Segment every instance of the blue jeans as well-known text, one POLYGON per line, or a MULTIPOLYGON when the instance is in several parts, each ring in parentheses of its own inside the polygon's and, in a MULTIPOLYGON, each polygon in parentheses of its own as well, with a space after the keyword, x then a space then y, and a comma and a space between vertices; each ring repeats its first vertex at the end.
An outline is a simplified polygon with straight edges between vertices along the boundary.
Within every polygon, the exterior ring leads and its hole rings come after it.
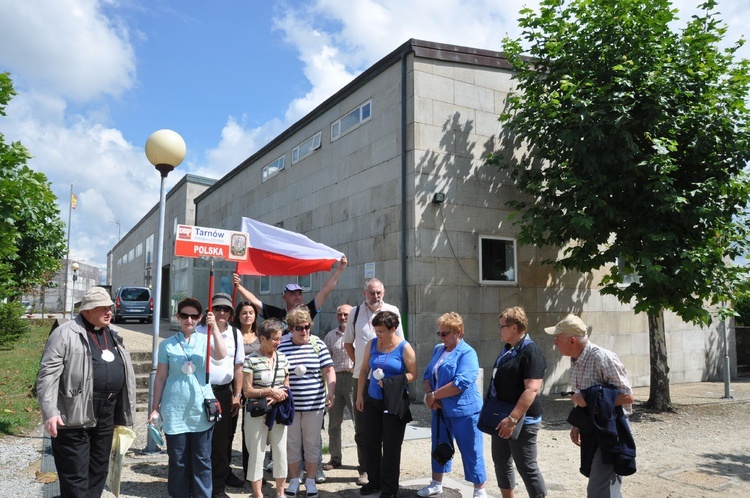
POLYGON ((169 461, 168 478, 168 498, 212 498, 212 472, 211 459, 213 426, 208 430, 201 432, 193 432, 171 435, 166 434, 167 449, 169 461))

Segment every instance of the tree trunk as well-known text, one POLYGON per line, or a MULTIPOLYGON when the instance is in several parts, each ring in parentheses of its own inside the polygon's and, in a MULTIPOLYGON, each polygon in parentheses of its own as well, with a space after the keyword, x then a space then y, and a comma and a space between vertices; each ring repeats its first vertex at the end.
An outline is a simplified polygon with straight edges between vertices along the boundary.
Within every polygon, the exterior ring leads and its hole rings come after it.
POLYGON ((648 314, 649 330, 650 360, 650 394, 647 402, 646 407, 661 411, 672 411, 672 406, 669 389, 669 380, 668 375, 669 369, 667 355, 666 339, 663 315, 663 310, 656 315, 652 314, 648 314))

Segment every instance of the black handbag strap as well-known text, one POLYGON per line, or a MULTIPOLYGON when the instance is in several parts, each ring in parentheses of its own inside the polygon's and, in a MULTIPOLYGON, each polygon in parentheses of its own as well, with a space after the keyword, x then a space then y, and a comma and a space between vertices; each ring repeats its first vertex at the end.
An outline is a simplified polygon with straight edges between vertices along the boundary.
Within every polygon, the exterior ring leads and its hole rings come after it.
MULTIPOLYGON (((437 409, 437 414, 436 433, 439 439, 440 429, 440 422, 442 418, 443 423, 445 423, 444 417, 442 409, 437 409)), ((449 429, 446 426, 446 430, 448 437, 447 445, 448 443, 452 449, 455 449, 453 443, 453 437, 449 429)))

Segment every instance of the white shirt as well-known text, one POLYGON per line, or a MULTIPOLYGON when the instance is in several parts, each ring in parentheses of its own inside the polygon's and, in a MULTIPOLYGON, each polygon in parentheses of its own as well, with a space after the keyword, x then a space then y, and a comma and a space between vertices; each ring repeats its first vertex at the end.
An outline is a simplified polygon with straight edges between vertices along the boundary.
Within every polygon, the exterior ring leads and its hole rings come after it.
POLYGON ((357 379, 362 365, 366 345, 375 335, 374 327, 372 325, 372 318, 381 311, 390 311, 399 316, 399 325, 396 331, 397 336, 403 338, 403 330, 400 321, 400 313, 397 307, 386 303, 382 303, 381 308, 375 312, 370 311, 366 304, 362 303, 357 307, 351 309, 348 322, 344 334, 344 343, 353 343, 355 351, 355 361, 352 378, 357 379), (356 314, 357 308, 359 308, 359 314, 355 322, 354 318, 356 314))
MULTIPOLYGON (((217 360, 211 357, 210 372, 210 383, 213 385, 224 385, 232 382, 234 375, 234 364, 243 364, 245 356, 242 336, 240 331, 229 325, 226 330, 221 334, 225 342, 227 350, 227 355, 221 360, 217 360), (236 335, 238 347, 235 351, 235 340, 232 336, 233 331, 236 335)), ((207 325, 196 326, 196 333, 207 334, 207 325)), ((213 351, 214 345, 213 336, 211 339, 211 346, 213 351)))

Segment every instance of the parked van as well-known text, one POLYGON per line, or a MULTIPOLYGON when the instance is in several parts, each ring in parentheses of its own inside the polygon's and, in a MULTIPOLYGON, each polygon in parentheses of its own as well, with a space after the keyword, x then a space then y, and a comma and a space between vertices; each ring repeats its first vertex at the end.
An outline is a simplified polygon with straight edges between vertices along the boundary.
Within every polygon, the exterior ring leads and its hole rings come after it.
POLYGON ((119 323, 128 319, 137 319, 141 322, 152 323, 153 319, 153 297, 149 288, 145 287, 121 287, 117 292, 114 301, 115 305, 114 316, 114 322, 119 323))

